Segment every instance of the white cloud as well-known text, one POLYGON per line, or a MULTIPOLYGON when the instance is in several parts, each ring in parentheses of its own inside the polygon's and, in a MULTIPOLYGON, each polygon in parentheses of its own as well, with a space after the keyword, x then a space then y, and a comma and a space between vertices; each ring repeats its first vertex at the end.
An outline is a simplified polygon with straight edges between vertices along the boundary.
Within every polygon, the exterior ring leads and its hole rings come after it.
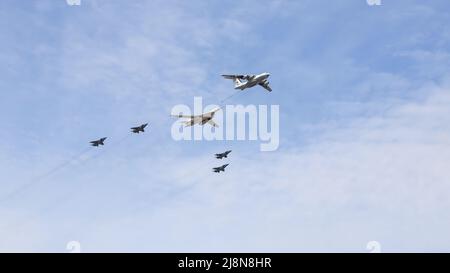
POLYGON ((354 119, 347 127, 327 132, 308 147, 285 153, 247 153, 233 152, 227 172, 219 176, 207 171, 211 164, 208 158, 176 157, 181 164, 156 164, 156 169, 165 171, 167 187, 156 189, 166 197, 160 198, 156 193, 148 192, 148 201, 136 205, 135 201, 113 217, 98 219, 92 223, 89 232, 79 232, 89 245, 83 248, 88 251, 323 251, 365 251, 366 243, 374 239, 381 243, 384 251, 447 251, 450 240, 447 233, 450 223, 444 216, 449 209, 450 173, 447 164, 450 160, 450 137, 449 115, 450 91, 446 86, 428 90, 429 96, 422 101, 395 106, 383 115, 369 118, 354 119))

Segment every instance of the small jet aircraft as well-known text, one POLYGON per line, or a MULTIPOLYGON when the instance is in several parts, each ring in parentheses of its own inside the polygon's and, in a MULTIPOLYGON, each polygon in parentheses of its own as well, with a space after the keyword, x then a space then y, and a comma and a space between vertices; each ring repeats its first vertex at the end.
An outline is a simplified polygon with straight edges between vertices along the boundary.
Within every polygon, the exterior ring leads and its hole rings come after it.
POLYGON ((231 151, 232 150, 227 151, 223 153, 215 154, 216 158, 219 159, 227 158, 228 154, 232 152, 231 151))
POLYGON ((220 127, 212 120, 216 112, 220 110, 222 108, 218 107, 206 113, 204 113, 200 115, 173 115, 173 117, 181 118, 185 118, 189 119, 181 122, 186 125, 185 126, 185 127, 192 126, 196 124, 203 125, 207 123, 212 126, 215 127, 220 127))
POLYGON ((253 87, 257 85, 259 85, 266 89, 267 91, 271 92, 272 90, 269 84, 268 77, 271 75, 268 73, 260 73, 262 74, 254 75, 222 75, 224 78, 234 80, 235 84, 235 89, 237 89, 244 90, 244 89, 253 87))
POLYGON ((222 172, 220 171, 225 172, 225 168, 230 164, 224 164, 226 165, 221 165, 223 166, 213 168, 213 172, 219 173, 222 172))
POLYGON ((143 124, 137 127, 132 127, 131 129, 133 133, 135 133, 139 134, 141 132, 145 132, 144 128, 145 130, 145 127, 149 124, 145 123, 147 124, 143 124))
POLYGON ((98 140, 92 141, 90 142, 92 146, 98 147, 100 145, 104 145, 104 141, 108 138, 105 137, 103 138, 102 138, 98 140))

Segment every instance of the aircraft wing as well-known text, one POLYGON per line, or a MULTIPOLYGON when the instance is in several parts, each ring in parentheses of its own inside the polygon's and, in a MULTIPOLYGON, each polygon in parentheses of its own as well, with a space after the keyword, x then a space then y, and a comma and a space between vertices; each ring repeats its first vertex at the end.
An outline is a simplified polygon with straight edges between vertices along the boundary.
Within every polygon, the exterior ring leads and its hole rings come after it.
POLYGON ((216 123, 211 119, 211 121, 210 119, 207 123, 214 127, 216 127, 216 128, 220 126, 216 123))
POLYGON ((266 89, 268 92, 271 92, 272 90, 268 83, 259 83, 259 85, 266 89))
POLYGON ((221 76, 227 79, 243 79, 247 77, 247 75, 223 75, 221 76))
POLYGON ((172 117, 181 118, 194 118, 197 116, 191 115, 183 115, 179 114, 181 115, 171 115, 172 117))

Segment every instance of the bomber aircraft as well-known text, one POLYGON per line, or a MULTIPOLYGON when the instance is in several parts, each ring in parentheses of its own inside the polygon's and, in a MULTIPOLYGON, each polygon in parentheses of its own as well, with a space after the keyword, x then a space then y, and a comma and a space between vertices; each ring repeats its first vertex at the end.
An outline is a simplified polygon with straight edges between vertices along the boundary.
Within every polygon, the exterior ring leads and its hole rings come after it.
POLYGON ((208 124, 214 127, 220 127, 213 120, 214 114, 222 108, 218 107, 206 113, 204 113, 200 115, 185 115, 179 114, 181 115, 173 115, 173 117, 181 118, 185 118, 189 119, 181 122, 186 126, 184 127, 192 126, 196 124, 203 125, 207 123, 208 124))

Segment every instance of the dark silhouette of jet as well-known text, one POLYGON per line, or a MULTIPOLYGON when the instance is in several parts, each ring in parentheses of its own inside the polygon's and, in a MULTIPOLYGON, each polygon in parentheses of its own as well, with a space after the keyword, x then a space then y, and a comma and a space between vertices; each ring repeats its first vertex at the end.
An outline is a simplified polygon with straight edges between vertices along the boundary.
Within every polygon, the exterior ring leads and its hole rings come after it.
POLYGON ((230 150, 228 151, 227 151, 223 153, 215 154, 215 157, 218 159, 228 158, 227 157, 230 152, 231 154, 231 150, 230 150))
POLYGON ((143 124, 137 127, 132 127, 131 129, 133 133, 137 133, 139 134, 141 132, 145 132, 144 128, 145 130, 145 127, 149 124, 145 123, 147 124, 143 124))
POLYGON ((226 165, 221 165, 223 166, 213 168, 213 172, 219 173, 222 172, 220 171, 225 172, 225 168, 230 164, 224 164, 226 165))
POLYGON ((104 141, 108 138, 105 137, 103 138, 102 138, 98 140, 92 141, 90 142, 92 146, 98 147, 100 145, 104 145, 104 141))

